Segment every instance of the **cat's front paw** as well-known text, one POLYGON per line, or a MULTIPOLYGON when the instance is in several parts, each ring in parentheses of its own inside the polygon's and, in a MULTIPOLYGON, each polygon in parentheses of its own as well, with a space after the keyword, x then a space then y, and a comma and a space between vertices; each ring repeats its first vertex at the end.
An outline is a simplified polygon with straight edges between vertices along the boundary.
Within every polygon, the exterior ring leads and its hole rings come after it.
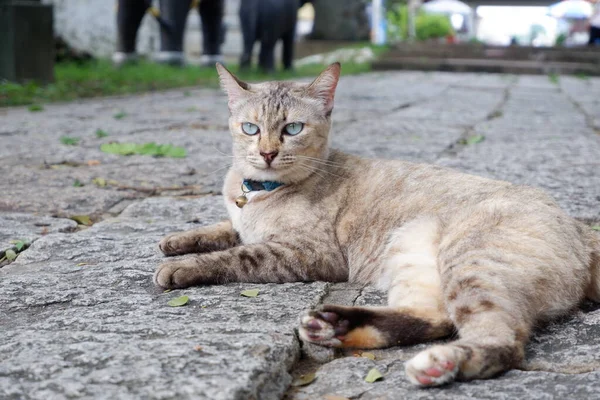
POLYGON ((195 252, 197 245, 197 240, 188 233, 186 232, 181 232, 168 235, 162 239, 159 243, 159 248, 166 256, 170 256, 181 255, 195 252))
POLYGON ((301 324, 299 330, 299 335, 302 340, 322 346, 333 347, 342 347, 344 335, 348 334, 349 321, 343 319, 335 312, 320 310, 310 310, 301 317, 301 324))
POLYGON ((201 279, 199 268, 188 260, 184 259, 180 260, 167 262, 160 264, 154 275, 153 280, 156 285, 165 289, 177 289, 186 288, 198 284, 201 279))
POLYGON ((442 345, 438 346, 434 346, 419 353, 406 363, 405 370, 410 381, 418 386, 425 387, 437 386, 449 383, 455 380, 458 372, 461 359, 460 350, 454 346, 450 345, 442 345))

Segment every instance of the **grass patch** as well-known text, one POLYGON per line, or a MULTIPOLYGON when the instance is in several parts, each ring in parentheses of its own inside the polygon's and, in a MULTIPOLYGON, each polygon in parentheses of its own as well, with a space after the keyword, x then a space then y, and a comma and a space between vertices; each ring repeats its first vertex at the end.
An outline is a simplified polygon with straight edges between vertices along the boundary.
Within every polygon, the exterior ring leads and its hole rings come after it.
MULTIPOLYGON (((57 101, 68 101, 83 98, 112 95, 120 95, 192 86, 218 87, 218 78, 215 68, 204 68, 197 66, 177 67, 142 61, 134 65, 127 65, 121 68, 114 68, 109 60, 95 60, 84 64, 60 63, 55 65, 55 82, 46 86, 40 86, 33 82, 22 84, 0 82, 0 106, 35 105, 31 111, 44 109, 40 104, 57 101)), ((243 80, 258 81, 273 79, 290 79, 309 76, 315 76, 325 68, 321 65, 309 65, 298 67, 293 71, 279 72, 273 75, 266 75, 255 71, 239 72, 237 66, 233 65, 229 68, 243 80)), ((370 71, 371 67, 369 63, 345 63, 343 67, 343 75, 362 73, 370 71)), ((189 90, 183 93, 189 95, 189 90)))
POLYGON ((65 136, 61 136, 60 138, 60 142, 65 145, 75 146, 79 144, 80 138, 76 137, 65 136))
POLYGON ((43 111, 44 109, 44 107, 42 105, 38 104, 31 104, 28 108, 29 111, 32 112, 36 112, 43 111))
POLYGON ((127 116, 127 113, 123 111, 119 111, 119 112, 113 115, 114 118, 118 120, 122 119, 127 116))
POLYGON ((99 138, 103 138, 109 136, 109 134, 105 131, 101 129, 97 129, 95 133, 96 137, 99 138))
POLYGON ((170 144, 165 144, 161 145, 153 142, 141 144, 129 143, 120 143, 114 142, 112 143, 108 143, 102 144, 100 148, 103 152, 107 153, 127 156, 136 154, 141 155, 146 155, 158 157, 165 157, 182 158, 186 157, 187 153, 185 149, 181 147, 174 146, 170 144))

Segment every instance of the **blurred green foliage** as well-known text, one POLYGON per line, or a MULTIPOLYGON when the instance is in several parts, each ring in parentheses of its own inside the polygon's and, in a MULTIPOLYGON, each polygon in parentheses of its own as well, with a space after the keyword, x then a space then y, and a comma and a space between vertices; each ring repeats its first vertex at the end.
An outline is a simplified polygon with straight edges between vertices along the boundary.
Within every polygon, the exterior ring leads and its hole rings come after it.
MULTIPOLYGON (((446 37, 455 33, 448 17, 444 15, 426 13, 418 10, 415 19, 415 31, 417 40, 424 40, 446 37)), ((408 7, 404 4, 399 3, 394 5, 389 8, 386 14, 388 26, 388 34, 391 41, 407 40, 408 36, 408 7)))

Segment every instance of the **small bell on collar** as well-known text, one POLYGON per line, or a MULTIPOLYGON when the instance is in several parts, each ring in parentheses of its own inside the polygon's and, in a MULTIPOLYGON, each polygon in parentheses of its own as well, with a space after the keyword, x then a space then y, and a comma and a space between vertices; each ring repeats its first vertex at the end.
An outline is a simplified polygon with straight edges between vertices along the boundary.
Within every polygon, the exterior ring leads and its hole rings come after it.
POLYGON ((246 187, 245 182, 244 181, 241 186, 242 194, 235 199, 236 206, 240 208, 242 208, 248 203, 248 199, 246 195, 246 193, 250 192, 252 188, 246 187))
POLYGON ((240 208, 244 207, 247 204, 248 200, 248 199, 245 194, 242 194, 235 199, 236 206, 240 208))

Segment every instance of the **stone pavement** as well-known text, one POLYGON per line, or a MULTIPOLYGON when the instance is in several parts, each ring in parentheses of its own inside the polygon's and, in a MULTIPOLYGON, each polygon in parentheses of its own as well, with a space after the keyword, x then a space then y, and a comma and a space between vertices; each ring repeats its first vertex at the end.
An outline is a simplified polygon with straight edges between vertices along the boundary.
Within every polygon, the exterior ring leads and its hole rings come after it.
MULTIPOLYGON (((529 345, 527 364, 494 380, 460 383, 441 389, 419 390, 407 384, 402 363, 425 345, 374 351, 376 360, 300 345, 294 330, 301 310, 325 301, 343 304, 381 304, 386 297, 370 288, 328 283, 269 285, 236 284, 163 292, 152 286, 151 275, 162 258, 155 244, 166 233, 212 223, 226 216, 219 190, 229 158, 226 99, 216 90, 194 89, 46 106, 43 112, 32 113, 23 108, 0 109, 0 258, 16 238, 34 242, 11 263, 0 268, 0 399, 171 399, 319 399, 331 394, 354 399, 453 398, 513 399, 600 398, 600 306, 587 303, 570 317, 541 328, 529 345), (98 150, 101 144, 109 141, 170 143, 187 148, 188 156, 183 159, 109 155, 98 150), (307 386, 288 389, 294 377, 316 371, 316 380, 307 386), (369 384, 363 379, 370 368, 377 368, 385 379, 369 384), (173 308, 166 302, 181 295, 189 295, 189 305, 173 308), (88 215, 94 223, 90 228, 79 225, 70 217, 88 215), (61 144, 62 135, 81 138, 77 146, 61 144), (241 290, 259 288, 258 298, 240 297, 241 290), (97 139, 95 130, 102 129, 110 136, 97 139), (119 120, 113 117, 119 111, 127 114, 119 120)), ((570 214, 591 224, 600 220, 600 79, 560 78, 557 84, 542 76, 518 76, 405 72, 343 77, 338 90, 332 138, 335 146, 361 155, 432 162, 491 177, 540 186, 549 191, 570 214)))

